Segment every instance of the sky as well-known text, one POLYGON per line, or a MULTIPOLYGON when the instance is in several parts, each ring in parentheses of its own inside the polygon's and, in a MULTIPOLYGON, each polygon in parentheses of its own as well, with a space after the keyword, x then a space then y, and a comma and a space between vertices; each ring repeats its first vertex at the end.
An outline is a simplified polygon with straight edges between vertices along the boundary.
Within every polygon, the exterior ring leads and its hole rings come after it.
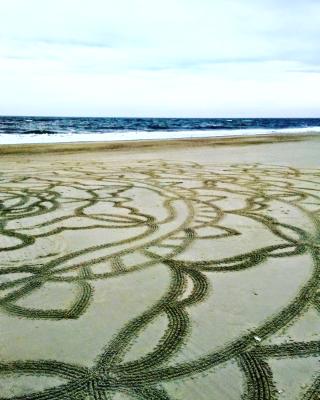
POLYGON ((126 116, 151 117, 320 117, 320 0, 99 0, 0 0, 0 115, 126 116))

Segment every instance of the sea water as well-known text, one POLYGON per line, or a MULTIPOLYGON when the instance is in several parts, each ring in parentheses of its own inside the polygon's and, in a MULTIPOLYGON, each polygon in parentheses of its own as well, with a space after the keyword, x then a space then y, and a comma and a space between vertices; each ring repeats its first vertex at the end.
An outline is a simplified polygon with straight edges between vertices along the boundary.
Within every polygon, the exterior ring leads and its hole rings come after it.
POLYGON ((20 116, 0 116, 0 144, 41 143, 100 141, 145 140, 165 139, 217 137, 275 134, 286 133, 304 133, 311 132, 320 134, 320 118, 120 118, 48 117, 20 116))

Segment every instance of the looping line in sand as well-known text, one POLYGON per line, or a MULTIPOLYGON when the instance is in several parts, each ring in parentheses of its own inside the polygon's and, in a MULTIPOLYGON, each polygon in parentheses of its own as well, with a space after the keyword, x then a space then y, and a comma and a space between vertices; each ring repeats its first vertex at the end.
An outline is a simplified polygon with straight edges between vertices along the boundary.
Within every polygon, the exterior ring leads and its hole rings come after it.
MULTIPOLYGON (((132 166, 119 166, 97 162, 87 166, 80 163, 60 163, 38 171, 27 166, 24 173, 9 171, 0 175, 0 254, 2 258, 0 273, 0 312, 14 318, 55 321, 77 320, 89 312, 95 297, 95 283, 120 277, 160 265, 168 271, 169 283, 165 293, 141 314, 128 321, 102 349, 92 368, 56 360, 20 360, 0 363, 0 374, 7 374, 62 377, 66 383, 37 392, 16 396, 11 399, 110 399, 118 392, 134 399, 172 399, 165 387, 166 383, 196 376, 232 360, 243 372, 245 399, 265 400, 278 398, 278 389, 268 360, 320 356, 320 341, 295 341, 279 344, 268 344, 268 339, 292 325, 310 308, 320 311, 319 279, 320 269, 320 172, 316 170, 299 170, 291 168, 259 165, 238 165, 224 166, 160 161, 138 162, 132 166), (187 346, 194 327, 191 312, 195 307, 206 303, 215 289, 210 277, 216 274, 240 274, 254 268, 259 268, 269 261, 278 260, 285 269, 286 260, 308 254, 312 262, 312 273, 286 305, 249 331, 241 334, 214 350, 188 361, 174 361, 187 346), (132 345, 160 317, 165 317, 168 324, 160 339, 150 351, 133 360, 124 359, 132 345), (28 305, 28 298, 50 285, 63 285, 72 287, 73 298, 69 305, 53 308, 46 304, 28 305), (255 230, 258 225, 257 237, 263 238, 255 244, 255 230), (295 224, 295 211, 299 217, 299 223, 295 224)), ((319 377, 301 395, 302 399, 318 399, 319 377)))

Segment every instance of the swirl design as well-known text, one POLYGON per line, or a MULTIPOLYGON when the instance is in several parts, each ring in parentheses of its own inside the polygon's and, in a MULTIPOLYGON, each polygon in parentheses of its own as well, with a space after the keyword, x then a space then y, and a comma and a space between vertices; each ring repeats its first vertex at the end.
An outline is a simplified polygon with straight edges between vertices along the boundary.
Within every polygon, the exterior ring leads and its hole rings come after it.
MULTIPOLYGON (((286 340, 287 334, 311 312, 320 312, 319 276, 320 272, 320 171, 257 165, 224 166, 192 163, 158 162, 139 162, 129 166, 95 162, 87 166, 80 163, 61 163, 38 170, 27 166, 21 174, 9 169, 0 176, 0 314, 6 326, 2 344, 6 349, 1 356, 0 371, 6 398, 18 400, 67 399, 163 399, 184 398, 182 386, 190 387, 190 398, 196 398, 189 380, 208 379, 226 366, 242 374, 242 397, 246 399, 276 399, 281 391, 272 368, 274 360, 313 359, 320 357, 320 342, 317 337, 286 340), (47 336, 43 344, 35 340, 36 328, 47 336), (10 338, 16 342, 18 350, 13 355, 10 338), (11 378, 22 379, 23 384, 12 383, 11 378), (128 294, 116 301, 119 292, 128 294), (32 386, 31 381, 37 378, 39 382, 32 386), (22 338, 18 329, 26 330, 22 338)), ((315 374, 312 381, 298 393, 301 399, 319 399, 319 377, 315 374)), ((210 386, 206 397, 204 388, 202 398, 212 398, 210 386)))

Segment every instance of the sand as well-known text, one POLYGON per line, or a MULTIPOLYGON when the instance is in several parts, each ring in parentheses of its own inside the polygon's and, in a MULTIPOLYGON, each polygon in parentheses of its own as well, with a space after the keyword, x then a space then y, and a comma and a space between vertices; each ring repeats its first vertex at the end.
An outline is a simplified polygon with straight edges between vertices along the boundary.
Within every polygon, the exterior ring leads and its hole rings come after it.
POLYGON ((319 365, 320 357, 320 140, 314 136, 292 136, 186 140, 152 142, 7 146, 0 148, 0 399, 175 399, 179 400, 204 399, 319 399, 320 385, 319 365))

